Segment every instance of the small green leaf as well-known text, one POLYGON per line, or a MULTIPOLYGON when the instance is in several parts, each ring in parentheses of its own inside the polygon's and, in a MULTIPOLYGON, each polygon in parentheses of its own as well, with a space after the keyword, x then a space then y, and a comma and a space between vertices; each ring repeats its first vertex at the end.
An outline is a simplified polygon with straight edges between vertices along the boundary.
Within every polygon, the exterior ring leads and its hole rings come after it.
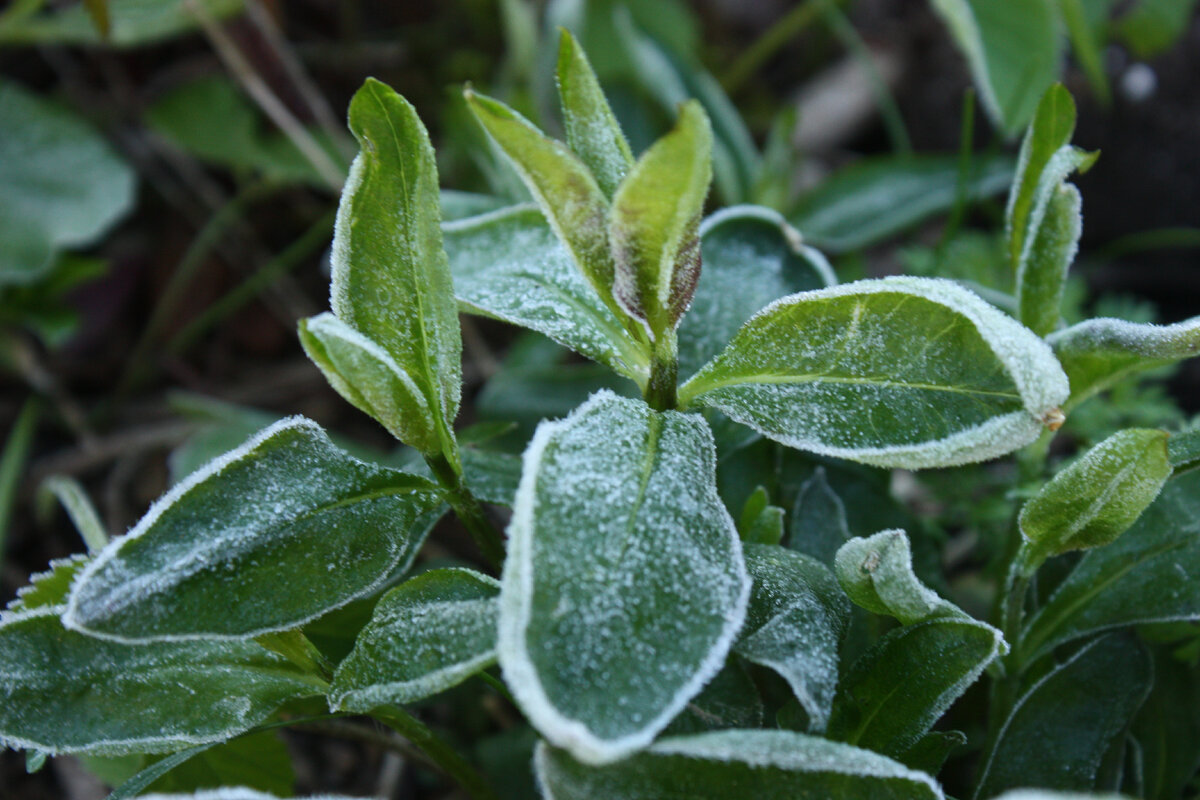
POLYGON ((835 558, 835 572, 842 587, 853 602, 872 613, 895 617, 905 626, 940 617, 970 618, 954 604, 940 597, 921 582, 913 571, 911 548, 905 532, 901 530, 886 530, 869 537, 852 539, 839 549, 835 558))
POLYGON ((858 660, 839 684, 826 736, 897 758, 903 758, 959 696, 977 680, 987 666, 1007 650, 999 631, 989 625, 969 619, 936 618, 891 631, 858 660))
POLYGON ((53 560, 49 562, 47 571, 30 575, 29 584, 17 590, 15 598, 7 604, 4 616, 8 613, 37 608, 60 605, 64 603, 76 576, 91 559, 88 555, 77 554, 66 558, 53 560))
POLYGON ((759 486, 745 503, 738 521, 738 530, 743 542, 766 545, 778 545, 782 541, 784 526, 784 509, 769 504, 769 497, 764 487, 759 486))
MULTIPOLYGON (((183 3, 158 0, 107 0, 111 25, 107 36, 102 36, 83 3, 59 7, 40 13, 0 22, 0 42, 19 44, 79 45, 99 45, 122 48, 148 45, 193 30, 198 26, 196 18, 183 3)), ((223 19, 240 13, 243 9, 243 0, 196 0, 214 19, 223 19)))
POLYGON ((39 488, 38 504, 42 505, 47 499, 52 504, 55 497, 62 504, 77 531, 87 546, 89 553, 96 553, 108 543, 108 532, 81 484, 73 478, 61 475, 55 475, 46 479, 39 488))
POLYGON ((814 559, 778 546, 749 544, 745 548, 746 567, 753 581, 746 621, 735 647, 737 653, 751 662, 771 668, 785 678, 809 718, 811 731, 822 732, 828 720, 838 680, 839 649, 849 622, 850 604, 829 570, 814 559))
POLYGON ((727 800, 731 797, 752 797, 758 800, 793 800, 806 797, 828 800, 942 800, 944 794, 932 778, 878 754, 847 745, 789 731, 771 730, 722 731, 660 740, 643 752, 607 767, 590 767, 573 760, 567 752, 541 744, 535 756, 535 768, 548 798, 566 800, 663 800, 667 798, 687 798, 691 800, 727 800))
POLYGON ((64 628, 58 617, 61 607, 47 607, 10 615, 0 622, 0 740, 9 746, 40 749, 55 754, 64 752, 106 754, 168 751, 196 743, 224 740, 258 724, 283 703, 291 699, 322 694, 326 686, 319 678, 300 672, 285 660, 250 642, 178 642, 131 645, 98 640, 64 628))
POLYGON ((1019 263, 1028 238, 1040 225, 1029 223, 1038 203, 1039 188, 1043 193, 1055 189, 1064 177, 1074 149, 1069 146, 1076 125, 1076 108, 1073 98, 1063 85, 1056 83, 1048 88, 1038 102, 1036 112, 1022 142, 1017 166, 1008 200, 1005 218, 1010 260, 1014 267, 1019 263), (1056 159, 1061 163, 1052 167, 1056 159))
POLYGON ((916 743, 896 759, 910 768, 935 776, 939 773, 946 760, 953 751, 965 745, 968 740, 966 735, 959 731, 933 731, 921 737, 916 743))
POLYGON ((455 686, 495 662, 498 581, 464 568, 433 570, 407 581, 384 595, 376 607, 371 620, 359 635, 353 651, 337 668, 329 696, 333 709, 365 712, 382 705, 411 703, 455 686))
POLYGON ((677 736, 700 733, 713 730, 758 728, 762 726, 764 714, 763 702, 755 683, 739 659, 731 657, 722 669, 665 729, 663 735, 677 736))
POLYGON ((565 420, 540 425, 524 456, 524 470, 514 506, 501 591, 499 658, 507 683, 533 725, 545 736, 590 763, 609 762, 647 745, 720 668, 743 621, 750 588, 734 523, 716 493, 712 436, 701 417, 673 412, 656 413, 643 403, 600 391, 565 420))
POLYGON ((616 190, 611 211, 610 238, 615 265, 614 297, 630 316, 645 322, 655 342, 670 335, 691 302, 700 273, 699 223, 712 174, 712 130, 706 114, 698 102, 690 100, 681 107, 675 127, 642 155, 616 190))
POLYGON ((633 155, 622 131, 604 95, 597 78, 583 50, 570 32, 563 28, 560 34, 557 71, 558 87, 564 120, 568 146, 589 169, 606 196, 611 198, 624 177, 634 165, 633 155))
POLYGON ((316 423, 297 417, 282 420, 189 477, 159 499, 127 535, 115 540, 78 575, 63 619, 70 628, 119 641, 246 637, 292 628, 378 588, 387 577, 410 563, 442 508, 439 494, 426 479, 358 461, 333 445, 316 423))
POLYGON ((1022 258, 1017 271, 1017 286, 1018 318, 1035 333, 1044 336, 1059 328, 1060 310, 1068 271, 1074 260, 1082 227, 1081 196, 1073 185, 1064 183, 1055 188, 1049 200, 1044 217, 1026 258, 1022 258))
POLYGON ((1168 440, 1168 457, 1173 467, 1178 468, 1190 465, 1200 459, 1200 428, 1193 429, 1172 434, 1168 440))
POLYGON ((1089 450, 1067 468, 1060 472, 1022 507, 1019 518, 1020 529, 1024 540, 1022 556, 1024 570, 1030 575, 1047 558, 1073 550, 1097 547, 1110 543, 1130 527, 1158 495, 1172 471, 1167 452, 1168 434, 1159 430, 1129 429, 1115 434, 1089 450))
POLYGON ((984 762, 975 798, 988 798, 1010 788, 1033 785, 1053 789, 1084 791, 1093 790, 1102 759, 1117 736, 1121 736, 1148 693, 1153 676, 1152 662, 1144 646, 1128 635, 1107 635, 1088 643, 1034 684, 1019 700, 997 734, 996 743, 984 762))
POLYGON ((796 495, 795 503, 789 519, 789 530, 788 547, 812 557, 831 568, 834 564, 837 551, 851 538, 847 520, 845 504, 829 485, 824 467, 816 467, 813 476, 802 485, 796 495))
POLYGON ((1140 0, 1134 7, 1115 22, 1115 31, 1120 40, 1127 44, 1138 58, 1145 59, 1160 54, 1175 44, 1186 31, 1194 16, 1197 0, 1140 0))
MULTIPOLYGON (((429 426, 438 430, 445 451, 453 448, 452 424, 457 414, 461 391, 461 341, 452 281, 442 241, 437 167, 427 133, 411 104, 384 84, 369 78, 350 101, 350 128, 362 149, 353 162, 339 206, 332 250, 331 307, 338 318, 381 348, 424 394, 429 426)), ((413 406, 404 412, 415 415, 422 410, 413 406)))
POLYGON ((1057 406, 1067 397, 1067 379, 1047 346, 1038 337, 972 293, 948 281, 895 276, 793 295, 770 304, 745 324, 725 351, 679 389, 680 403, 709 406, 787 446, 875 465, 914 468, 956 465, 996 457, 1032 442, 1046 425, 1062 421, 1057 406))

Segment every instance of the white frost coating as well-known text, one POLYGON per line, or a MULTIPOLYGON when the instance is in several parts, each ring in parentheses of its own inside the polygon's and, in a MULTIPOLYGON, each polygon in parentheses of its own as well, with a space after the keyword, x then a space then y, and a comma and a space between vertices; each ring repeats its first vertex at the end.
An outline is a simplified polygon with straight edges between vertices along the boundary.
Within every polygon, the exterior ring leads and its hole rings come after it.
POLYGON ((25 610, 25 601, 28 596, 36 592, 43 581, 53 578, 60 568, 70 569, 87 563, 91 556, 84 554, 77 554, 67 557, 50 560, 47 570, 30 575, 28 584, 17 589, 14 598, 7 604, 5 609, 0 611, 0 624, 16 613, 25 610))
POLYGON ((366 171, 364 151, 360 151, 353 160, 342 190, 342 197, 347 199, 340 203, 336 214, 330 259, 331 263, 330 306, 334 313, 344 319, 354 319, 354 311, 349 302, 349 294, 347 285, 350 266, 350 250, 352 203, 348 201, 358 192, 364 179, 366 171))
POLYGON ((1200 315, 1187 320, 1168 325, 1138 323, 1112 318, 1100 318, 1090 319, 1048 336, 1047 341, 1057 351, 1067 353, 1097 351, 1119 352, 1151 358, 1183 358, 1200 354, 1200 315))
MULTIPOLYGON (((535 728, 548 740, 570 751, 581 762, 598 765, 613 762, 648 745, 722 667, 745 618, 751 588, 734 522, 715 493, 715 485, 709 488, 729 535, 729 543, 733 553, 739 590, 722 630, 690 678, 654 717, 644 721, 642 728, 623 736, 605 739, 596 735, 583 721, 564 715, 549 697, 527 647, 526 632, 532 616, 534 540, 537 478, 546 449, 555 437, 572 429, 593 410, 608 404, 635 402, 623 400, 608 390, 600 390, 564 420, 540 423, 526 450, 522 475, 514 500, 509 532, 508 550, 501 581, 498 645, 497 650, 506 683, 535 728)), ((707 445, 712 454, 710 463, 715 463, 715 450, 710 437, 707 445)))
POLYGON ((423 394, 411 377, 382 347, 333 314, 326 312, 309 319, 307 323, 309 330, 321 333, 331 338, 341 339, 362 350, 392 371, 400 380, 413 399, 419 406, 423 415, 431 417, 427 402, 423 394))
POLYGON ((722 209, 705 218, 700 225, 699 234, 702 239, 712 230, 727 222, 745 219, 754 219, 763 221, 778 227, 784 239, 793 252, 809 261, 811 265, 828 287, 837 285, 838 281, 831 265, 825 255, 815 248, 805 244, 802 232, 792 226, 782 214, 771 208, 749 204, 739 204, 722 209))
POLYGON ((837 578, 853 602, 874 613, 892 616, 907 626, 938 616, 970 617, 952 603, 942 598, 918 579, 912 567, 911 547, 905 532, 900 529, 889 529, 864 538, 855 538, 848 541, 838 550, 834 561, 837 578))

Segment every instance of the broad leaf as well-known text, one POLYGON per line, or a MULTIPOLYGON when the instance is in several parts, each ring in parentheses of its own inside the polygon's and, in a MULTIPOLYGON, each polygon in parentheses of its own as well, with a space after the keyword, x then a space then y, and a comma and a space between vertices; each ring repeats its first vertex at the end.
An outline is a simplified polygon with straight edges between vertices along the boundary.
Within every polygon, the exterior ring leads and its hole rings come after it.
POLYGON ((1000 456, 1034 440, 1045 426, 1062 422, 1057 406, 1067 398, 1067 379, 1047 346, 1035 335, 970 292, 945 280, 896 277, 861 282, 785 297, 762 310, 743 326, 726 350, 679 389, 680 403, 710 406, 788 446, 880 466, 915 468, 956 465, 1000 456))
POLYGON ((789 538, 787 544, 791 549, 811 556, 830 567, 834 565, 837 552, 851 537, 847 521, 845 504, 829 485, 824 467, 817 467, 811 478, 802 485, 796 495, 795 503, 789 518, 789 538))
POLYGON ((1129 429, 1115 434, 1089 450, 1058 474, 1021 508, 1019 523, 1024 543, 1022 549, 1022 567, 1029 575, 1048 558, 1073 550, 1098 547, 1110 543, 1131 526, 1158 495, 1173 470, 1167 454, 1168 433, 1146 429, 1129 429))
POLYGON ((739 659, 731 657, 700 693, 693 698, 662 733, 673 736, 700 733, 713 730, 758 728, 762 726, 764 714, 763 702, 755 683, 739 659))
POLYGON ((588 168, 605 195, 611 198, 625 176, 633 166, 634 159, 628 143, 605 97, 595 74, 584 52, 571 33, 564 28, 560 35, 557 71, 558 88, 560 97, 568 146, 588 168))
POLYGON ((767 730, 738 730, 663 739, 645 751, 613 765, 597 768, 578 763, 564 751, 541 744, 535 756, 535 767, 548 800, 662 800, 666 798, 687 798, 691 800, 727 800, 731 797, 751 797, 762 800, 791 800, 810 797, 825 800, 942 800, 942 791, 932 778, 875 753, 812 736, 787 731, 767 730))
POLYGON ((1068 271, 1075 258, 1082 227, 1081 196, 1073 185, 1065 183, 1053 189, 1041 225, 1036 232, 1030 249, 1020 262, 1017 274, 1017 288, 1018 318, 1034 332, 1044 336, 1059 328, 1060 310, 1068 271))
POLYGON ((156 502, 128 535, 115 540, 83 570, 73 587, 64 620, 68 627, 97 636, 119 640, 246 637, 291 628, 377 589, 389 575, 410 563, 441 508, 439 495, 425 479, 358 461, 333 445, 316 423, 296 417, 281 421, 184 480, 156 502))
MULTIPOLYGON (((33 15, 15 15, 0 22, 0 42, 16 44, 81 45, 97 45, 121 47, 133 47, 147 45, 194 30, 198 25, 195 14, 189 13, 184 3, 162 0, 106 0, 111 25, 107 36, 103 36, 96 27, 84 3, 49 9, 33 15)), ((243 10, 243 0, 197 0, 213 18, 222 19, 238 14, 243 10)))
POLYGON ((1130 731, 1142 748, 1144 789, 1140 796, 1149 800, 1179 800, 1200 766, 1200 688, 1195 679, 1195 667, 1173 657, 1165 647, 1154 651, 1154 676, 1153 689, 1135 719, 1130 731))
POLYGON ((1019 699, 997 734, 995 745, 984 763, 975 798, 988 798, 1008 789, 1031 785, 1053 789, 1084 791, 1093 789, 1102 760, 1115 738, 1122 734, 1149 691, 1153 675, 1151 658, 1143 645, 1125 635, 1107 635, 1090 642, 1042 678, 1019 699))
POLYGON ((332 250, 331 306, 337 317, 380 347, 424 394, 425 405, 404 407, 413 427, 421 426, 427 433, 420 439, 425 447, 432 438, 445 443, 437 449, 448 450, 461 393, 461 341, 451 277, 442 242, 437 168, 427 132, 410 104, 384 84, 369 78, 355 95, 350 104, 350 128, 362 149, 353 162, 339 206, 332 250))
POLYGON ((333 709, 365 712, 384 704, 405 704, 427 697, 462 682, 495 662, 498 581, 467 569, 441 569, 427 572, 404 583, 384 595, 376 607, 371 620, 359 635, 353 651, 337 668, 329 694, 333 709))
POLYGON ((99 640, 63 628, 59 618, 60 607, 46 607, 10 616, 0 623, 0 740, 9 746, 44 750, 51 753, 80 752, 103 754, 170 751, 191 744, 226 739, 258 724, 283 703, 294 698, 323 694, 325 686, 319 678, 303 673, 286 661, 251 642, 178 642, 130 645, 99 640))
POLYGON ((773 669, 785 678, 810 720, 810 730, 819 732, 825 729, 838 681, 840 644, 849 623, 850 604, 828 568, 810 557, 776 546, 747 544, 745 550, 746 567, 753 581, 746 623, 734 648, 738 654, 750 661, 773 669))
POLYGON ((911 549, 908 538, 903 530, 886 530, 869 537, 851 539, 838 550, 835 559, 835 572, 842 587, 853 602, 873 613, 895 617, 905 626, 939 617, 970 618, 954 604, 940 597, 922 583, 913 571, 911 549))
POLYGON ((60 605, 64 603, 76 576, 90 560, 90 556, 77 554, 66 558, 53 560, 49 562, 47 571, 30 575, 29 584, 17 590, 15 598, 8 603, 4 611, 0 613, 0 619, 6 618, 11 613, 24 610, 60 605))
POLYGON ((930 620, 891 631, 857 661, 839 684, 826 736, 901 759, 965 691, 976 681, 987 666, 1007 649, 998 629, 970 619, 943 618, 930 620))
POLYGON ((515 500, 501 594, 499 658, 507 682, 532 724, 548 739, 590 763, 610 762, 648 744, 720 668, 742 622, 750 588, 734 523, 715 492, 713 439, 701 416, 652 411, 642 402, 600 392, 564 421, 541 424, 527 450, 521 484, 515 500))

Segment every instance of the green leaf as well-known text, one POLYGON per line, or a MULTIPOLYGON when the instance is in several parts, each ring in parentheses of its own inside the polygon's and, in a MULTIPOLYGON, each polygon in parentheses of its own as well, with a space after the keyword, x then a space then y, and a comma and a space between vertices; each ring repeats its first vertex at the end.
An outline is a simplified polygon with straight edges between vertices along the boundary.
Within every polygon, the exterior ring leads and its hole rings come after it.
POLYGON ((764 713, 763 702, 755 683, 741 662, 735 658, 730 658, 720 672, 686 705, 684 709, 662 733, 672 736, 694 734, 713 730, 758 728, 762 726, 764 713))
MULTIPOLYGON (((196 17, 188 11, 184 3, 171 0, 107 0, 111 25, 107 36, 101 36, 83 3, 0 21, 0 42, 14 44, 103 45, 123 48, 148 45, 196 29, 196 17)), ((243 0, 196 0, 206 9, 206 13, 217 19, 223 19, 239 13, 243 7, 243 0)))
POLYGON ((404 583, 384 595, 376 607, 371 620, 359 635, 353 651, 337 668, 329 695, 333 709, 365 712, 382 705, 411 703, 457 685, 495 662, 498 581, 465 568, 431 570, 404 583))
POLYGON ((566 420, 540 425, 524 456, 524 469, 509 528, 509 550, 502 581, 498 655, 506 681, 528 717, 542 735, 592 764, 613 761, 647 745, 721 667, 744 618, 749 588, 736 529, 715 490, 713 439, 701 416, 655 411, 643 403, 600 391, 566 420))
POLYGON ((837 552, 851 537, 846 516, 846 508, 841 499, 830 487, 824 467, 816 467, 813 476, 799 488, 789 520, 789 536, 787 544, 789 548, 811 556, 827 566, 833 567, 837 552))
POLYGON ((633 155, 617 120, 604 95, 597 78, 583 50, 570 32, 563 28, 560 34, 557 71, 558 87, 564 120, 568 146, 588 168, 606 196, 611 198, 624 177, 634 165, 633 155))
MULTIPOLYGON (((802 198, 788 218, 810 244, 835 253, 863 249, 890 238, 937 214, 951 210, 959 198, 960 162, 958 156, 891 156, 863 159, 835 173, 802 198)), ((967 199, 978 200, 1000 193, 1009 186, 1013 173, 1013 162, 1009 157, 974 158, 965 186, 967 199)))
POLYGON ((571 257, 538 210, 527 206, 519 206, 444 225, 445 244, 458 300, 464 311, 495 318, 539 332, 565 346, 642 384, 648 377, 648 358, 572 263, 571 257))
POLYGON ((1140 0, 1133 9, 1117 20, 1114 27, 1118 37, 1127 44, 1137 57, 1143 59, 1162 53, 1176 43, 1186 31, 1194 16, 1197 0, 1140 0))
POLYGON ((176 767, 150 786, 150 792, 184 792, 230 786, 276 793, 282 797, 291 797, 296 778, 287 746, 275 731, 263 731, 239 737, 206 750, 176 767))
POLYGON ((940 597, 921 582, 913 571, 911 547, 904 530, 885 530, 865 538, 857 537, 847 542, 836 552, 835 571, 839 583, 853 602, 872 613, 895 617, 905 626, 940 617, 970 618, 954 604, 940 597))
POLYGON ((1102 391, 1135 374, 1200 355, 1200 316, 1170 325, 1140 324, 1112 318, 1099 318, 1087 320, 1046 337, 1070 379, 1071 395, 1070 405, 1074 406, 1096 393, 1102 391))
POLYGON ((1031 785, 1053 789, 1084 791, 1093 789, 1101 761, 1116 737, 1121 736, 1148 693, 1153 676, 1151 659, 1144 646, 1130 636, 1107 635, 1090 642, 1043 677, 1020 698, 998 732, 996 741, 983 766, 975 798, 987 798, 1011 788, 1031 785))
POLYGON ((1106 794, 1063 792, 1035 789, 1021 789, 1007 792, 993 799, 996 800, 1129 800, 1125 795, 1106 794))
POLYGON ((468 488, 480 501, 510 507, 519 484, 521 469, 521 460, 518 456, 507 453, 467 448, 462 451, 464 474, 468 488))
POLYGON ((1179 432, 1171 435, 1167 445, 1169 459, 1173 467, 1178 468, 1190 465, 1200 459, 1200 428, 1193 429, 1179 432))
POLYGON ((350 128, 362 148, 352 165, 339 206, 332 250, 331 305, 336 316, 382 348, 413 381, 425 396, 427 411, 417 407, 406 408, 408 415, 426 414, 426 427, 436 429, 449 452, 461 393, 461 341, 451 277, 442 241, 437 168, 427 133, 411 104, 384 84, 369 78, 352 99, 349 112, 350 128))
POLYGON ((615 192, 611 211, 610 238, 615 265, 613 296, 630 316, 646 323, 654 341, 670 336, 692 299, 700 273, 699 223, 712 174, 712 131, 707 116, 698 102, 690 100, 681 107, 675 127, 641 156, 615 192))
MULTIPOLYGON (((263 793, 246 787, 233 787, 208 790, 204 790, 183 794, 162 794, 158 793, 139 796, 141 800, 281 800, 276 795, 263 793)), ((314 795, 310 800, 358 800, 344 795, 335 795, 323 794, 318 797, 314 795)))
POLYGON ((1200 689, 1195 678, 1195 667, 1175 659, 1163 647, 1154 651, 1154 680, 1151 692, 1134 721, 1131 732, 1142 748, 1144 789, 1140 796, 1150 800, 1179 800, 1200 765, 1200 689))
POLYGON ((960 748, 967 743, 967 736, 959 731, 933 731, 924 735, 911 747, 897 758, 900 762, 913 769, 937 776, 946 760, 953 751, 960 748))
POLYGON ((38 281, 52 269, 59 249, 92 245, 132 208, 136 176, 93 126, 63 105, 33 94, 12 81, 0 80, 0 286, 25 285, 38 281))
POLYGON ((1061 471, 1021 508, 1019 526, 1024 540, 1021 559, 1026 573, 1030 574, 1049 557, 1074 550, 1098 547, 1112 542, 1132 525, 1158 495, 1173 470, 1167 454, 1168 433, 1146 429, 1130 429, 1116 433, 1089 450, 1067 468, 1061 471))
POLYGON ((1058 76, 1064 48, 1060 35, 1057 8, 1051 0, 1010 0, 1005 3, 996 3, 991 0, 931 0, 931 4, 948 28, 955 42, 965 57, 985 108, 997 127, 1008 136, 1014 136, 1033 115, 1042 95, 1058 76))
MULTIPOLYGON (((1095 26, 1090 18, 1088 5, 1095 7, 1097 3, 1086 0, 1058 0, 1060 9, 1071 44, 1074 56, 1087 76, 1091 89, 1106 109, 1111 107, 1111 88, 1106 71, 1103 53, 1103 24, 1095 26)), ((1108 0, 1101 0, 1100 5, 1107 4, 1108 0)))
POLYGON ((1110 545, 1087 552, 1031 620, 1021 643, 1022 661, 1027 663, 1060 644, 1107 629, 1150 622, 1200 619, 1200 582, 1193 577, 1200 573, 1200 471, 1192 470, 1170 480, 1157 499, 1128 531, 1110 545))
POLYGON ((979 677, 987 666, 1007 650, 999 631, 989 625, 969 619, 936 618, 891 631, 857 661, 839 685, 826 736, 897 758, 903 758, 942 715, 979 677))
POLYGON ((771 668, 785 678, 810 720, 810 730, 817 732, 825 730, 838 681, 839 649, 849 623, 850 603, 828 569, 814 559, 778 546, 747 544, 745 548, 746 567, 753 581, 746 621, 735 647, 737 653, 751 662, 771 668))
POLYGON ((667 798, 687 798, 691 800, 727 800, 731 797, 751 797, 762 800, 780 800, 807 797, 829 800, 940 800, 945 796, 933 779, 880 755, 839 743, 789 731, 769 730, 737 730, 662 739, 643 752, 615 764, 597 768, 578 763, 564 751, 541 744, 535 756, 535 767, 547 797, 575 800, 663 800, 667 798))
POLYGON ((747 500, 739 517, 738 524, 739 534, 744 542, 767 545, 779 545, 783 538, 784 522, 784 510, 780 507, 769 504, 769 496, 764 487, 759 486, 747 500))
POLYGON ((50 606, 57 606, 64 603, 75 578, 91 559, 88 555, 77 554, 66 558, 53 560, 49 562, 47 571, 30 575, 29 584, 17 590, 15 598, 7 604, 4 616, 8 613, 50 606))
POLYGON ((1048 202, 1044 218, 1036 233, 1027 257, 1022 259, 1017 274, 1017 286, 1018 318, 1034 332, 1044 336, 1059 328, 1060 312, 1068 271, 1075 258, 1082 227, 1080 192, 1073 185, 1064 183, 1055 188, 1048 202))
POLYGON ((769 305, 746 323, 724 351, 679 389, 680 404, 710 406, 790 447, 875 465, 914 468, 956 465, 996 457, 1034 441, 1045 425, 1062 421, 1057 406, 1067 398, 1067 380, 1049 348, 1038 337, 972 293, 948 281, 895 276, 792 295, 769 305))
POLYGON ((320 678, 302 673, 285 660, 250 642, 178 642, 131 645, 95 639, 64 628, 59 618, 60 607, 47 607, 5 616, 0 623, 0 738, 7 746, 40 749, 54 754, 62 752, 108 754, 169 751, 191 744, 222 740, 255 726, 288 699, 322 694, 325 687, 320 678))
MULTIPOLYGON (((53 475, 46 479, 39 488, 37 502, 40 507, 48 501, 52 504, 55 498, 60 502, 77 531, 87 546, 89 553, 95 553, 104 547, 108 541, 107 530, 81 484, 73 478, 61 475, 53 475)), ((42 508, 38 508, 41 516, 42 508)))
POLYGON ((127 536, 116 539, 85 568, 74 585, 63 620, 70 628, 120 641, 246 637, 292 628, 377 589, 388 576, 410 563, 442 508, 439 495, 426 479, 359 461, 337 448, 314 422, 296 417, 283 420, 190 476, 157 501, 127 536))

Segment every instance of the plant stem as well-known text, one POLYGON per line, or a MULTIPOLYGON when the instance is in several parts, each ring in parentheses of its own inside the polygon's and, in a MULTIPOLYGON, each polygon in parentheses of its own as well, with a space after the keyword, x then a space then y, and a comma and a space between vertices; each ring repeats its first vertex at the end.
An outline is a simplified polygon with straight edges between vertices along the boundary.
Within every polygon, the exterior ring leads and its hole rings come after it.
POLYGON ((731 94, 735 92, 786 44, 801 33, 816 21, 824 6, 829 0, 808 0, 797 5, 786 15, 772 26, 743 53, 727 71, 722 81, 725 91, 731 94))
POLYGON ((498 800, 496 795, 483 778, 463 757, 412 715, 397 706, 383 706, 372 711, 371 716, 385 724, 404 737, 431 759, 442 771, 459 783, 474 800, 498 800))
POLYGON ((485 558, 498 571, 504 561, 504 546, 502 537, 487 517, 481 505, 464 483, 460 473, 442 453, 424 455, 425 460, 439 483, 445 490, 447 500, 485 558))
POLYGON ((677 343, 674 331, 661 333, 660 341, 655 344, 651 365, 650 376, 644 391, 644 400, 657 411, 674 410, 678 407, 677 389, 678 367, 677 343))

